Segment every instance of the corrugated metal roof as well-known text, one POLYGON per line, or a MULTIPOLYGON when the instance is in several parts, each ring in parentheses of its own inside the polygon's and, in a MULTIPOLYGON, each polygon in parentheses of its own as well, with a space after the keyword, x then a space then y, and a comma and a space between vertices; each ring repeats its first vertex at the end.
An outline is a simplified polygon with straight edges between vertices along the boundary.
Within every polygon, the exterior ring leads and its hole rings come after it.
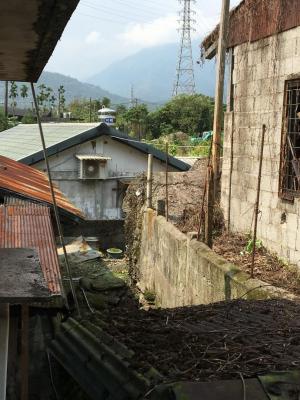
MULTIPOLYGON (((0 190, 7 192, 8 191, 26 198, 33 199, 38 201, 45 202, 52 205, 52 200, 47 176, 43 173, 33 168, 2 156, 0 156, 0 190)), ((84 218, 82 212, 71 203, 56 186, 55 188, 55 194, 58 207, 65 212, 77 217, 84 218)))
MULTIPOLYGON (((238 6, 231 10, 230 15, 228 42, 228 48, 234 47, 243 43, 250 42, 254 42, 271 36, 294 28, 300 26, 300 4, 299 0, 271 0, 267 1, 263 0, 243 0, 238 6)), ((202 46, 206 51, 218 40, 219 30, 218 24, 213 31, 203 40, 202 46)))
MULTIPOLYGON (((19 161, 40 151, 41 151, 42 147, 38 125, 36 124, 21 124, 0 133, 0 154, 12 159, 19 161)), ((64 141, 96 127, 100 124, 98 123, 89 124, 79 123, 44 123, 43 129, 47 148, 54 146, 64 141)))
MULTIPOLYGON (((44 123, 43 127, 46 143, 48 156, 54 155, 69 148, 94 139, 100 136, 108 136, 115 140, 127 145, 145 154, 151 154, 160 161, 165 162, 166 158, 165 152, 161 151, 150 145, 136 140, 123 133, 118 130, 112 128, 103 123, 99 124, 49 123, 44 123)), ((34 124, 25 125, 21 124, 20 125, 0 133, 0 154, 5 156, 22 162, 28 165, 32 165, 44 159, 42 148, 39 136, 38 126, 34 124)), ((173 156, 169 156, 169 165, 181 171, 186 171, 191 167, 173 156)))
POLYGON ((54 235, 51 222, 50 209, 46 206, 36 204, 27 202, 20 205, 4 205, 0 206, 0 248, 31 248, 37 250, 42 270, 49 289, 51 293, 57 295, 61 293, 60 282, 60 273, 57 253, 54 235))

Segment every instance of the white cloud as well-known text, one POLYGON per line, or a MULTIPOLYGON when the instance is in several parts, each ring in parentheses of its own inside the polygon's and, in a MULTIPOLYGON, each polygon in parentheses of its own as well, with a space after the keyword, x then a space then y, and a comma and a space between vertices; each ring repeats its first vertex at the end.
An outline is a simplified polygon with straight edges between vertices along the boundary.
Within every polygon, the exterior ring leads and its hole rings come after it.
POLYGON ((94 31, 91 32, 86 36, 85 41, 87 44, 95 44, 99 42, 100 40, 100 36, 101 38, 100 32, 94 31))
POLYGON ((168 16, 159 18, 152 21, 148 23, 142 23, 132 24, 122 33, 118 36, 124 43, 129 46, 131 45, 145 47, 149 47, 157 45, 175 41, 178 36, 177 30, 178 26, 178 16, 174 15, 168 15, 168 16))

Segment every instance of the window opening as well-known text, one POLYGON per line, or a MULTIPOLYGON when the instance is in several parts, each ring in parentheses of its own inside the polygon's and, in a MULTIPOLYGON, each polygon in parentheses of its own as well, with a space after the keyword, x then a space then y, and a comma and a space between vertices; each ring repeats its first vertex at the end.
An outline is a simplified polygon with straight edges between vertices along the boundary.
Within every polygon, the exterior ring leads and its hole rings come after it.
POLYGON ((285 117, 284 124, 282 154, 281 158, 282 162, 281 173, 281 186, 280 190, 282 197, 288 200, 293 200, 296 196, 300 197, 300 79, 298 80, 289 81, 286 83, 285 96, 285 117))

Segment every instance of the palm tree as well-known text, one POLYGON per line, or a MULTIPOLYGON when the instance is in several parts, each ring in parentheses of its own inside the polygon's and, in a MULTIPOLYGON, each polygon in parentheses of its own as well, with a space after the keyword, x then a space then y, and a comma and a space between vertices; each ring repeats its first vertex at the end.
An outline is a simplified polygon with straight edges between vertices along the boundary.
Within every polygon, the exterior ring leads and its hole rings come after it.
POLYGON ((17 104, 16 99, 18 96, 18 87, 15 81, 11 81, 11 84, 9 93, 9 97, 12 101, 11 100, 11 105, 13 112, 13 117, 15 113, 15 108, 17 104))

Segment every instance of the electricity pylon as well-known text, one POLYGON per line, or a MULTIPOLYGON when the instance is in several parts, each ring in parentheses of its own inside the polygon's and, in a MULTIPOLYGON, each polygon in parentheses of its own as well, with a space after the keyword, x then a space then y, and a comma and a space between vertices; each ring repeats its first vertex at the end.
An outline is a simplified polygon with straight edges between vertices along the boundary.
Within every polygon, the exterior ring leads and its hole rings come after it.
POLYGON ((173 92, 173 96, 180 94, 195 94, 195 84, 193 62, 193 57, 191 39, 191 31, 194 30, 192 26, 196 21, 190 16, 195 13, 191 8, 191 2, 195 3, 195 0, 179 0, 180 3, 183 3, 183 9, 180 13, 180 29, 179 27, 180 35, 180 45, 177 64, 176 75, 173 92))

